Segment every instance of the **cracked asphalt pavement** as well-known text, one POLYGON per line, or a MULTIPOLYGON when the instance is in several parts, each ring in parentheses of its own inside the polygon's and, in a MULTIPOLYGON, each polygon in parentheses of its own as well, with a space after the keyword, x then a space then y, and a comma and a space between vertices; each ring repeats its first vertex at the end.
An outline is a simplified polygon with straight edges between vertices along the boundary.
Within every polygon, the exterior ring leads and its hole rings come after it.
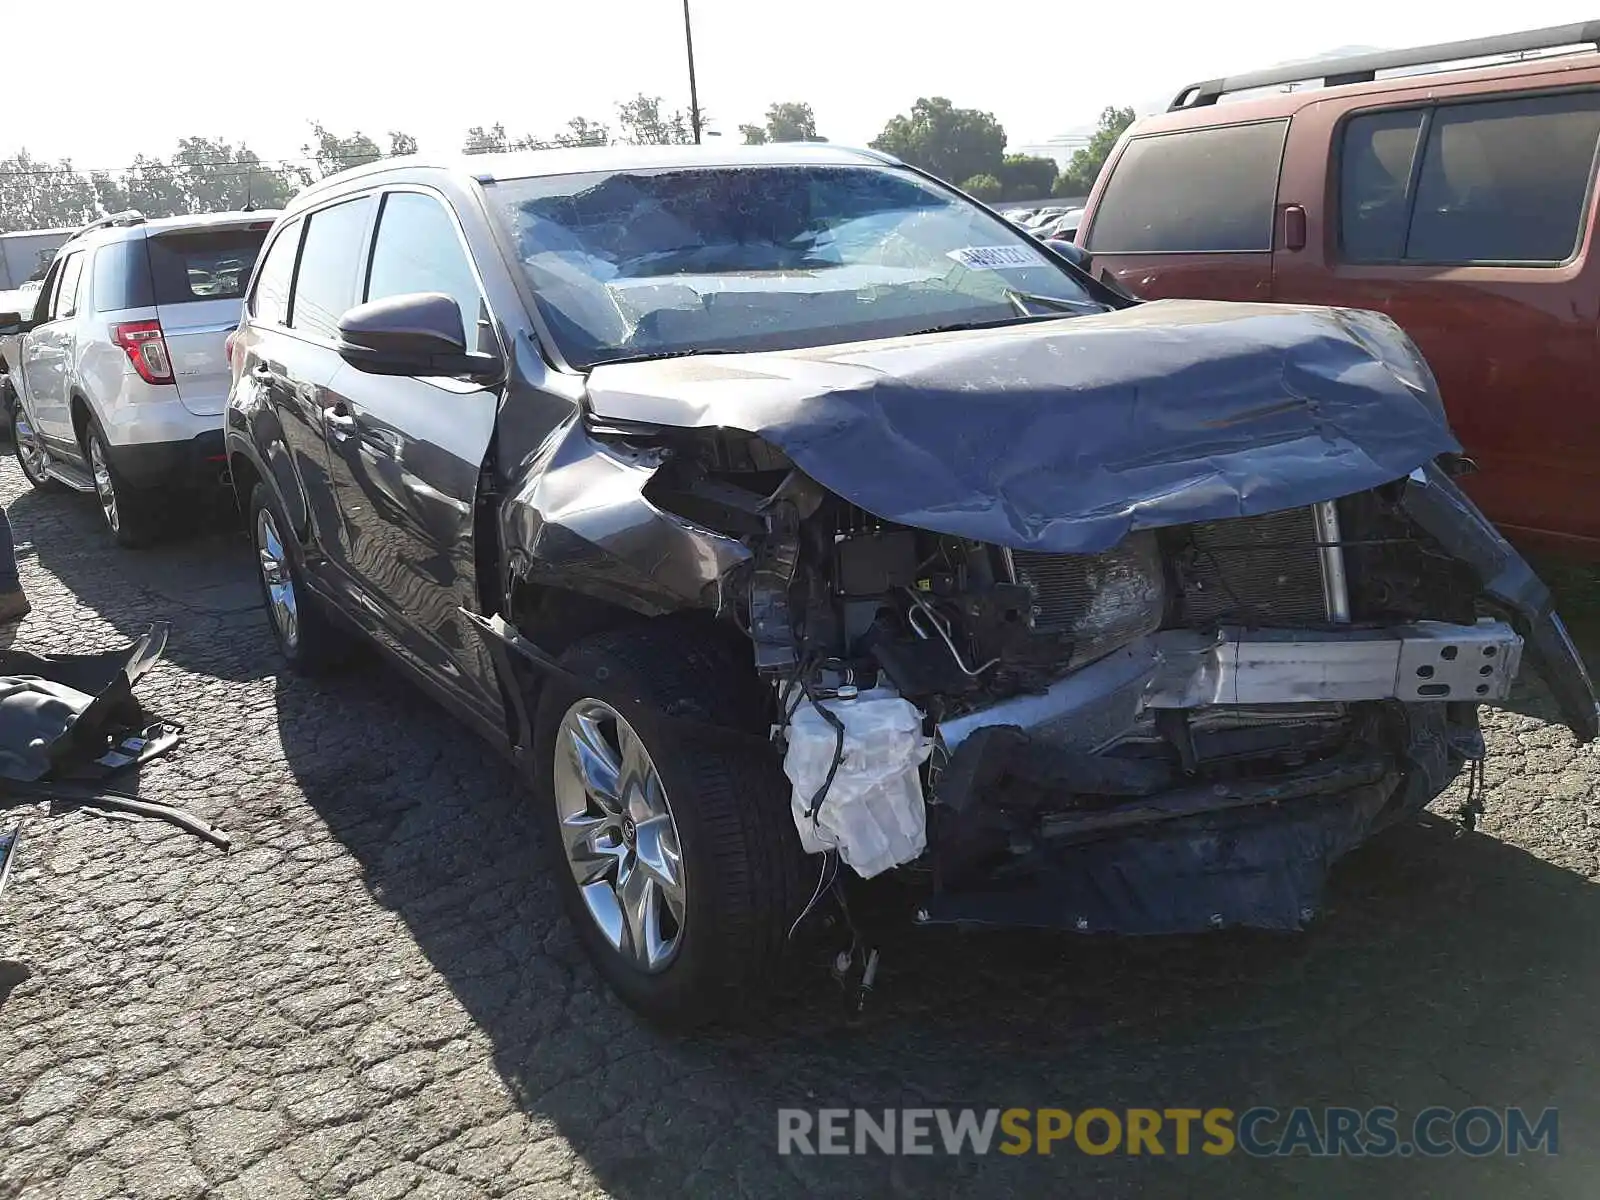
MULTIPOLYGON (((279 676, 241 536, 217 529, 140 555, 113 550, 84 497, 30 492, 7 457, 0 487, 22 545, 21 573, 35 608, 18 642, 48 650, 112 648, 159 619, 173 626, 167 658, 139 687, 149 708, 186 727, 181 749, 144 771, 142 793, 186 806, 235 835, 229 856, 169 826, 23 805, 25 843, 0 908, 0 957, 22 960, 33 973, 0 1003, 0 1197, 404 1197, 1039 1195, 1280 1197, 1292 1188, 1309 1195, 1560 1197, 1592 1195, 1600 1157, 1600 1034, 1600 754, 1551 723, 1538 687, 1488 719, 1487 811, 1474 834, 1437 815, 1385 835, 1336 870, 1325 914, 1309 934, 1105 943, 1058 935, 911 931, 885 947, 878 989, 864 1015, 850 1017, 824 973, 748 1028, 676 1040, 641 1027, 597 982, 537 867, 528 797, 476 739, 376 661, 317 685, 279 676), (1046 1158, 779 1157, 776 1110, 784 1106, 1248 1107, 1254 1104, 1559 1107, 1560 1154, 1481 1158, 1340 1160, 1086 1156, 1068 1148, 1046 1158)), ((1577 606, 1600 591, 1586 575, 1572 585, 1577 606)))

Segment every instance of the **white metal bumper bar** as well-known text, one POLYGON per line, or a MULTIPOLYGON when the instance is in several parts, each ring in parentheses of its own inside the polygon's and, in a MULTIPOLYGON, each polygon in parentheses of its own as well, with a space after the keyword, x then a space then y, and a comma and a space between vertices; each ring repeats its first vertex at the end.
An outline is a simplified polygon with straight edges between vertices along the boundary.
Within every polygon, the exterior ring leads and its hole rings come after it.
POLYGON ((1507 624, 1487 619, 1469 627, 1427 621, 1383 630, 1299 631, 1251 631, 1226 628, 1211 636, 1171 630, 1157 636, 1157 668, 1143 698, 1146 708, 1194 708, 1216 705, 1259 704, 1396 699, 1409 702, 1502 700, 1508 695, 1520 664, 1522 640, 1507 624))

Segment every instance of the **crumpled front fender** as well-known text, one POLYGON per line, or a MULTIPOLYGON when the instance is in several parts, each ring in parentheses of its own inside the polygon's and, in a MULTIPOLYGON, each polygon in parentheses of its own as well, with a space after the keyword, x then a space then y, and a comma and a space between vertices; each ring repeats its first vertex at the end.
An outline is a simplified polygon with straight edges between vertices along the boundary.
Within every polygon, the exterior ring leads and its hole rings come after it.
POLYGON ((1407 481, 1401 505, 1416 523, 1440 542, 1444 550, 1473 569, 1485 597, 1504 609, 1526 641, 1525 654, 1552 690, 1564 721, 1579 739, 1586 742, 1600 736, 1600 710, 1587 669, 1554 607, 1550 591, 1529 565, 1437 464, 1430 464, 1413 472, 1407 481))
POLYGON ((551 437, 514 478, 500 511, 501 561, 506 564, 506 587, 522 582, 588 594, 651 617, 694 607, 722 614, 733 600, 732 581, 751 560, 751 552, 740 540, 693 524, 650 503, 643 490, 665 460, 662 451, 637 449, 593 438, 576 417, 551 437))

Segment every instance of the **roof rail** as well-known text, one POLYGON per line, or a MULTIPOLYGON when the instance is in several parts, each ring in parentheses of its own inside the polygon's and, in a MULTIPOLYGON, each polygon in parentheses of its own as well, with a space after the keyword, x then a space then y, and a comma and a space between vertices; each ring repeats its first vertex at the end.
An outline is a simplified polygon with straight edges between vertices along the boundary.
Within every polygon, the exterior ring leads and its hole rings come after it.
POLYGON ((74 233, 73 237, 81 236, 95 230, 103 228, 129 226, 144 223, 147 219, 143 213, 133 208, 120 212, 107 215, 90 222, 80 228, 74 233))
POLYGON ((1600 20, 1475 39, 1295 64, 1189 84, 1178 93, 1167 111, 1213 105, 1225 94, 1298 82, 1321 81, 1326 87, 1373 81, 1377 72, 1588 44, 1600 50, 1600 20))

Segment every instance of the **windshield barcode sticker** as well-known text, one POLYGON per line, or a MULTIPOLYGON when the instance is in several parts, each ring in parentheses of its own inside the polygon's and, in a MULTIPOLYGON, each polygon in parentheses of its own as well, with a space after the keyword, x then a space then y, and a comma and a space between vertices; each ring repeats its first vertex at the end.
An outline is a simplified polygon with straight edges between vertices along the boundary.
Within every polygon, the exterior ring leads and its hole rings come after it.
POLYGON ((947 252, 947 256, 966 267, 974 269, 1001 270, 1042 265, 1040 257, 1027 247, 1019 246, 990 246, 986 247, 966 247, 947 252))

